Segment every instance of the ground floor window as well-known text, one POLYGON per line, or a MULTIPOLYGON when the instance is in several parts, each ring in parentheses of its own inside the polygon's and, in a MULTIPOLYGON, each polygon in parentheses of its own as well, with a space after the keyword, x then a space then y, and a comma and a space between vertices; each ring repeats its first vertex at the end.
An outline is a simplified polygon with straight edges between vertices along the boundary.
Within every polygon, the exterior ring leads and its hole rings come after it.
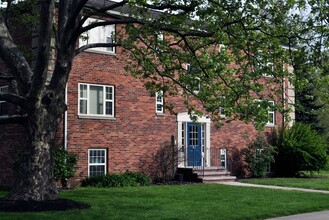
MULTIPOLYGON (((4 101, 0 101, 0 116, 4 116, 8 114, 8 103, 4 101)), ((0 92, 3 93, 8 93, 8 86, 1 86, 0 88, 0 92)))
POLYGON ((227 154, 226 149, 220 149, 220 162, 221 166, 220 166, 222 169, 226 169, 226 163, 227 159, 226 161, 227 154))
POLYGON ((106 174, 106 160, 107 156, 106 153, 106 149, 89 149, 88 152, 88 176, 93 176, 102 175, 106 174))

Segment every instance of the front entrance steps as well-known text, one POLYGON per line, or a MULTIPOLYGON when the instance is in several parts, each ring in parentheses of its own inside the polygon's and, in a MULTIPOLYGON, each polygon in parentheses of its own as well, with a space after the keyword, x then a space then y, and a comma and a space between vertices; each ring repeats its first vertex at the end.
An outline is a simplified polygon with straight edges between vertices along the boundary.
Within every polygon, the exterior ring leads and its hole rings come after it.
POLYGON ((224 169, 221 169, 217 167, 204 167, 204 171, 203 172, 203 168, 199 169, 191 168, 177 168, 175 179, 178 181, 199 182, 206 183, 227 182, 231 182, 236 180, 236 176, 231 176, 229 172, 224 169))

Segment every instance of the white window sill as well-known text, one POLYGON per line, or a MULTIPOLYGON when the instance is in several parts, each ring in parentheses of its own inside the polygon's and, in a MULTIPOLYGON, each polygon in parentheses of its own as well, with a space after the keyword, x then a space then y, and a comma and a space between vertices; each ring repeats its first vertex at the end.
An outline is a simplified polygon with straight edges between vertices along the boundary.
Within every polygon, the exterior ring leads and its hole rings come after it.
POLYGON ((110 116, 106 116, 98 115, 100 116, 94 115, 78 115, 78 118, 81 119, 88 119, 103 120, 107 120, 114 121, 116 120, 115 117, 110 116))
POLYGON ((88 49, 83 52, 93 53, 107 55, 116 56, 116 52, 105 51, 103 50, 92 49, 88 49))
POLYGON ((266 124, 265 127, 267 127, 274 128, 275 126, 275 124, 266 124))
POLYGON ((156 115, 159 116, 165 116, 165 113, 163 113, 157 112, 156 115))

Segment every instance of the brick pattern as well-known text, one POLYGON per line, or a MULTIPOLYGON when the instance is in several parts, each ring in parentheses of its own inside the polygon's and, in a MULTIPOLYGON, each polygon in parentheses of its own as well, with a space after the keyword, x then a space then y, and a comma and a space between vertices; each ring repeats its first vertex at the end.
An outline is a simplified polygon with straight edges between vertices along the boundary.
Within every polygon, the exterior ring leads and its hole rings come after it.
MULTIPOLYGON (((139 80, 134 78, 124 71, 125 61, 120 49, 117 49, 117 56, 92 53, 87 52, 79 55, 75 60, 69 80, 68 89, 68 147, 69 151, 77 153, 79 158, 78 167, 78 173, 73 183, 77 183, 88 175, 88 148, 102 148, 107 149, 108 155, 108 172, 123 172, 127 170, 144 172, 150 174, 153 168, 154 163, 153 159, 160 147, 170 142, 171 135, 177 136, 177 127, 176 116, 167 112, 163 115, 157 115, 155 112, 155 97, 151 97, 139 80), (115 119, 111 120, 103 119, 104 120, 79 118, 78 113, 78 83, 91 83, 105 85, 113 85, 115 88, 115 119)), ((252 123, 246 124, 239 121, 234 121, 219 128, 211 127, 211 147, 222 148, 227 148, 231 158, 234 160, 233 168, 238 172, 241 164, 241 158, 240 151, 254 137, 257 132, 252 123)), ((171 97, 165 100, 176 103, 176 112, 185 112, 187 111, 182 104, 183 100, 179 97, 171 97)), ((281 123, 280 115, 276 113, 276 124, 281 123)), ((267 128, 268 133, 273 128, 267 128)))
MULTIPOLYGON (((124 70, 125 63, 125 56, 121 49, 117 48, 115 55, 85 52, 77 56, 74 61, 68 84, 68 95, 67 146, 69 151, 74 153, 78 156, 77 173, 76 177, 71 180, 71 185, 75 185, 88 175, 88 148, 100 148, 107 149, 107 172, 123 172, 127 170, 143 172, 149 174, 153 171, 154 158, 161 147, 169 143, 172 135, 177 136, 177 127, 176 116, 166 112, 162 115, 156 115, 155 97, 151 97, 139 80, 134 78, 124 70), (113 85, 115 89, 115 119, 94 119, 78 118, 78 83, 88 83, 106 85, 113 85)), ((211 131, 211 147, 228 149, 229 158, 233 161, 232 167, 234 172, 240 175, 245 175, 241 169, 242 161, 240 152, 257 133, 252 123, 246 124, 239 121, 235 121, 217 128, 212 124, 211 131)), ((12 185, 15 173, 11 166, 17 154, 17 150, 21 147, 25 140, 24 131, 21 127, 11 126, 0 126, 0 165, 2 172, 0 179, 0 185, 12 185)), ((176 112, 187 112, 180 97, 172 97, 165 100, 176 103, 176 112)), ((63 144, 63 123, 58 132, 58 143, 63 144)), ((282 124, 282 117, 276 113, 276 124, 282 124)), ((265 133, 270 134, 272 128, 267 128, 265 133)))

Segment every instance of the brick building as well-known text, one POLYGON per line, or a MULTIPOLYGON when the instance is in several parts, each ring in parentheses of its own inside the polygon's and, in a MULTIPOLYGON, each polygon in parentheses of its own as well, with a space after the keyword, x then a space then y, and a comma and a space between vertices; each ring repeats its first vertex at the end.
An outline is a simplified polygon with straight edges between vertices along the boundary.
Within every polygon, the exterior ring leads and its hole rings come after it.
MULTIPOLYGON (((215 167, 232 172, 233 175, 243 175, 240 151, 254 138, 258 131, 254 127, 253 123, 246 123, 239 121, 233 121, 218 127, 213 124, 211 118, 205 116, 198 119, 198 123, 194 123, 190 118, 180 96, 168 97, 164 100, 160 92, 153 96, 145 89, 141 81, 133 77, 124 69, 125 64, 125 54, 120 47, 115 48, 96 48, 80 54, 74 60, 73 67, 68 80, 66 95, 68 108, 63 118, 63 125, 58 132, 59 143, 78 156, 77 173, 71 184, 76 184, 82 179, 88 176, 115 172, 136 171, 152 175, 156 175, 158 163, 157 158, 163 148, 171 149, 173 136, 176 147, 175 156, 178 167, 215 167), (176 104, 175 109, 178 115, 172 115, 162 107, 164 101, 170 101, 176 104)), ((17 150, 24 141, 24 129, 17 125, 8 125, 0 127, 0 165, 2 172, 0 179, 0 185, 12 185, 14 175, 13 162, 16 158, 17 150)), ((111 41, 112 32, 122 28, 122 26, 109 26, 103 29, 99 28, 89 33, 89 41, 111 41)), ((265 133, 269 134, 274 128, 283 123, 282 114, 269 110, 269 120, 266 126, 265 133)), ((292 86, 285 80, 285 98, 293 103, 294 95, 292 86)), ((0 101, 0 117, 7 114, 8 107, 5 103, 0 101)), ((11 89, 4 82, 0 82, 0 89, 11 89)), ((31 48, 33 48, 33 41, 31 40, 31 48)), ((293 112, 290 117, 294 119, 293 112)))

